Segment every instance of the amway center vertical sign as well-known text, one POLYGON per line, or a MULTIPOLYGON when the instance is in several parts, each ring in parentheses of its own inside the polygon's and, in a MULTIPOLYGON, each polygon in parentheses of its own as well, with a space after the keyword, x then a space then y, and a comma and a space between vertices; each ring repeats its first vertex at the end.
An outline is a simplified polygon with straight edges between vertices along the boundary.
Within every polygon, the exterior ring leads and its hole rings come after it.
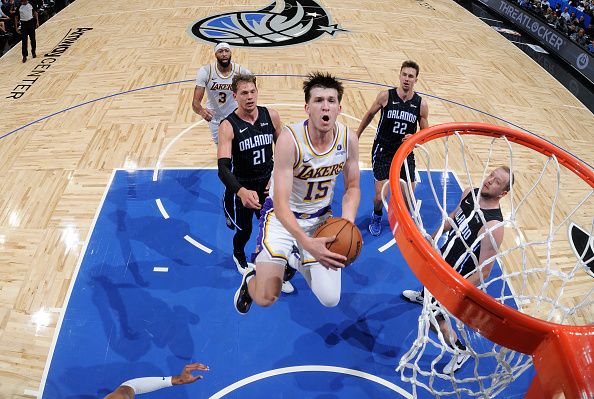
POLYGON ((85 32, 94 29, 92 28, 77 28, 75 29, 71 29, 60 42, 60 43, 49 52, 42 56, 38 64, 33 69, 11 92, 6 98, 13 99, 19 99, 36 83, 40 76, 48 70, 85 32))

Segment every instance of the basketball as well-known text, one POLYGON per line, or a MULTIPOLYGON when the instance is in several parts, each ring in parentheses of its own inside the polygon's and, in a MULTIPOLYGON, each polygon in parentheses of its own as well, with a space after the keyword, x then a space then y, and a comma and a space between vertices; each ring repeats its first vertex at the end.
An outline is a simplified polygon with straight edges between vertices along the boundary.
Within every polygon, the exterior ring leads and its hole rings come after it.
POLYGON ((325 222, 320 225, 314 233, 313 237, 329 237, 336 236, 336 239, 332 242, 326 244, 328 250, 342 255, 347 258, 345 265, 351 264, 359 256, 363 242, 360 230, 356 225, 345 219, 341 218, 330 217, 325 222))

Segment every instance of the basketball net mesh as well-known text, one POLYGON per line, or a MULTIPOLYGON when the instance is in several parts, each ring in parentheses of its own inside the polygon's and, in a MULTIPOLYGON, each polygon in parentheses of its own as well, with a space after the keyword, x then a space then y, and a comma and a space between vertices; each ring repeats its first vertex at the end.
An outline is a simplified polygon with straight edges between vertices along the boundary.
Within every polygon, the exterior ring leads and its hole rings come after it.
MULTIPOLYGON (((449 223, 459 239, 463 235, 448 214, 460 203, 460 194, 448 196, 447 183, 448 171, 457 171, 461 187, 482 187, 481 183, 494 168, 508 166, 519 184, 513 185, 501 204, 504 220, 477 237, 475 245, 486 236, 497 249, 492 231, 500 227, 505 227, 504 241, 494 257, 479 263, 470 246, 466 245, 466 251, 455 264, 460 264, 467 256, 471 257, 480 276, 479 288, 500 302, 539 319, 562 324, 581 325, 591 323, 594 304, 592 297, 593 286, 589 268, 594 262, 591 252, 578 254, 568 240, 568 230, 576 219, 592 237, 594 231, 593 190, 582 180, 560 166, 557 159, 508 141, 505 137, 497 138, 456 134, 415 147, 417 169, 445 171, 437 180, 431 172, 427 175, 432 201, 418 201, 409 182, 403 191, 410 205, 411 216, 421 233, 437 252, 446 257, 449 247, 442 252, 444 226, 449 223), (496 262, 489 278, 482 278, 482 269, 492 261, 496 262), (533 207, 538 207, 541 215, 547 213, 549 218, 533 220, 533 207), (435 220, 436 211, 440 216, 439 225, 426 225, 425 220, 435 220), (565 199, 568 192, 579 201, 565 199), (477 154, 486 153, 486 157, 477 158, 477 154), (435 239, 430 235, 437 230, 435 239)), ((418 333, 409 350, 402 356, 396 369, 403 381, 411 383, 413 397, 420 395, 419 388, 429 391, 435 397, 494 397, 531 366, 531 356, 516 352, 489 341, 467 327, 434 300, 425 288, 422 312, 418 319, 418 333), (461 350, 443 335, 438 325, 439 316, 454 331, 466 350, 461 350), (443 367, 454 358, 459 359, 469 357, 460 370, 446 374, 443 367)), ((471 192, 476 204, 469 221, 476 215, 485 223, 485 218, 477 203, 478 194, 471 192)), ((409 166, 404 161, 404 167, 411 182, 409 166)))

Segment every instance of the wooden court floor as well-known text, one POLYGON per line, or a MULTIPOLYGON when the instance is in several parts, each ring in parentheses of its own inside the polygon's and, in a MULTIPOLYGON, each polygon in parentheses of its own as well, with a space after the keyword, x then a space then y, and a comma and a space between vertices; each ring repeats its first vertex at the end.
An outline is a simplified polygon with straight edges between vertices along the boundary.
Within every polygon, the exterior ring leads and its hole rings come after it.
MULTIPOLYGON (((197 68, 214 60, 212 46, 192 39, 186 32, 193 21, 224 12, 261 9, 273 2, 239 1, 153 0, 105 1, 77 0, 37 30, 38 58, 21 63, 20 45, 0 59, 2 74, 0 105, 2 114, 0 132, 0 398, 30 398, 39 390, 59 315, 98 206, 114 168, 153 168, 172 139, 201 119, 190 108, 197 68), (46 327, 40 327, 31 319, 41 308, 51 313, 46 327), (78 37, 62 52, 55 49, 72 31, 78 37), (48 52, 57 51, 48 67, 36 67, 48 52)), ((300 76, 314 70, 325 70, 347 80, 343 102, 344 122, 355 128, 366 110, 382 85, 396 85, 401 62, 411 58, 422 66, 416 90, 428 96, 430 125, 455 121, 476 121, 518 126, 545 137, 589 163, 594 165, 594 115, 543 69, 503 37, 451 0, 345 0, 325 0, 318 2, 345 31, 300 45, 270 49, 235 48, 232 57, 258 75, 278 75, 258 78, 261 104, 274 104, 285 123, 304 118, 300 76)), ((175 143, 160 162, 163 167, 215 167, 216 153, 205 124, 197 124, 175 143)), ((543 220, 548 220, 547 206, 539 206, 538 197, 546 204, 549 190, 544 186, 523 217, 526 236, 543 234, 543 220)), ((518 190, 539 171, 532 167, 531 154, 518 158, 518 190)), ((566 290, 569 302, 591 289, 592 278, 585 274, 566 290)), ((361 166, 369 167, 373 131, 369 128, 360 142, 361 166)), ((578 184, 562 193, 563 203, 575 205, 588 189, 578 184)), ((592 305, 576 317, 575 323, 593 323, 592 305)), ((592 222, 593 208, 584 209, 578 216, 585 225, 592 222)), ((478 151, 471 157, 478 166, 485 160, 478 151)), ((451 167, 462 172, 461 162, 452 160, 451 167)))

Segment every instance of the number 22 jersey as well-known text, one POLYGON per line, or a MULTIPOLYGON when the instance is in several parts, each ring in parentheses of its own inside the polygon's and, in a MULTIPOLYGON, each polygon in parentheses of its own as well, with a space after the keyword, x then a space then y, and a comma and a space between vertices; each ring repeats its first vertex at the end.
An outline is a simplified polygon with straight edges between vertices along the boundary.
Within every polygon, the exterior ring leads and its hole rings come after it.
POLYGON ((387 149, 395 152, 402 142, 402 140, 406 134, 414 134, 417 130, 419 124, 421 103, 422 98, 415 92, 412 98, 408 101, 404 101, 398 96, 396 88, 388 90, 388 101, 385 107, 381 108, 381 115, 376 134, 375 141, 387 149))

